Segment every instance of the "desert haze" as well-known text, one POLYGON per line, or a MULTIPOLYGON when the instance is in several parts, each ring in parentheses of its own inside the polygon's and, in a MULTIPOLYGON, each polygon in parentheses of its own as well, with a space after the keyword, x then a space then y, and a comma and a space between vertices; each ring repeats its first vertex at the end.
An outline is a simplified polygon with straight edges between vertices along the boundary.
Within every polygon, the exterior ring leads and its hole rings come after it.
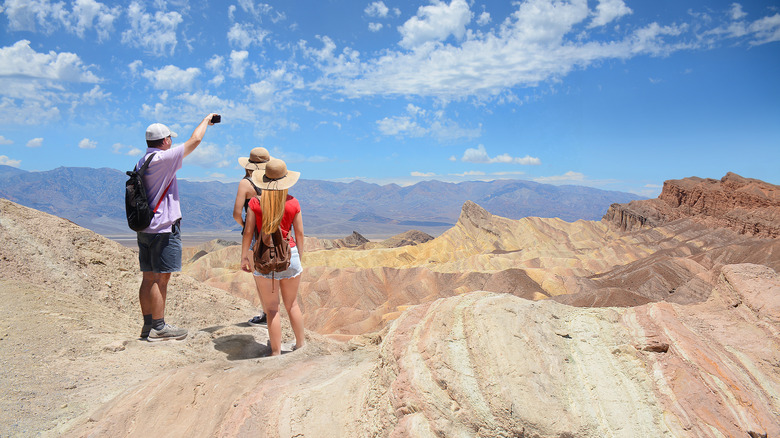
MULTIPOLYGON (((780 187, 730 173, 720 179, 687 178, 667 181, 659 198, 612 204, 600 221, 528 217, 514 220, 490 213, 477 197, 462 204, 456 224, 436 237, 413 230, 386 240, 369 242, 357 233, 336 240, 307 238, 300 296, 308 328, 305 348, 270 358, 266 328, 246 325, 258 306, 251 275, 238 270, 238 245, 217 240, 187 251, 183 273, 172 276, 167 309, 169 320, 191 330, 187 340, 154 344, 140 341, 137 290, 140 280, 135 251, 63 219, 0 198, 1 280, 4 320, 0 333, 0 392, 0 436, 131 436, 404 437, 408 436, 551 437, 689 437, 712 436, 777 437, 780 430, 780 187)), ((292 330, 283 324, 283 342, 292 341, 292 330)))

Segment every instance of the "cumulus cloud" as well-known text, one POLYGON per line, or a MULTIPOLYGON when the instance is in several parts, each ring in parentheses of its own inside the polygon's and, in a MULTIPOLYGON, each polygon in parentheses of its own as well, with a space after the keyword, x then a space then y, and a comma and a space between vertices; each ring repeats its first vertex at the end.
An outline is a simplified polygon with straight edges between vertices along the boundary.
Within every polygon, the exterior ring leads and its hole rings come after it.
POLYGON ((506 153, 493 157, 489 156, 484 146, 480 144, 477 148, 470 148, 465 151, 461 161, 475 163, 486 163, 490 164, 499 163, 510 164, 533 165, 540 165, 542 161, 538 158, 527 156, 523 157, 513 157, 506 153))
POLYGON ((369 23, 368 27, 370 32, 377 32, 383 28, 383 24, 381 23, 375 23, 371 22, 373 23, 369 23))
POLYGON ((13 141, 5 138, 4 136, 0 135, 0 145, 8 145, 13 144, 13 141))
POLYGON ((78 147, 82 149, 95 149, 97 146, 97 142, 93 140, 87 139, 89 138, 84 138, 78 143, 78 147))
POLYGON ((295 73, 288 71, 285 67, 261 73, 263 79, 247 86, 249 92, 255 105, 261 110, 265 112, 271 112, 282 109, 293 103, 293 94, 294 90, 303 88, 303 79, 295 73))
POLYGON ((248 51, 236 51, 231 51, 229 63, 230 63, 230 76, 237 78, 243 78, 247 67, 248 66, 247 61, 249 55, 248 51))
POLYGON ((364 10, 365 14, 371 17, 385 17, 389 14, 389 9, 383 1, 374 1, 367 6, 364 10))
POLYGON ((61 1, 52 2, 48 0, 6 0, 0 12, 4 12, 8 20, 8 29, 16 31, 25 31, 50 33, 60 28, 83 38, 88 30, 94 29, 100 41, 107 40, 114 28, 113 24, 121 13, 121 6, 109 7, 102 3, 92 0, 77 0, 73 2, 70 10, 67 9, 65 3, 61 1))
POLYGON ((269 32, 262 29, 260 29, 248 24, 234 23, 232 27, 229 30, 227 36, 229 43, 244 50, 252 45, 261 45, 265 38, 268 36, 269 32))
POLYGON ((33 138, 27 142, 26 146, 32 148, 36 148, 42 146, 44 138, 33 138))
POLYGON ((127 15, 131 28, 122 32, 121 42, 129 46, 144 49, 150 54, 158 57, 173 55, 177 44, 176 28, 183 22, 182 16, 177 12, 166 12, 158 11, 153 14, 147 13, 144 4, 134 0, 127 9, 127 15))
POLYGON ((0 155, 0 165, 4 165, 14 167, 19 167, 21 163, 21 160, 14 160, 5 155, 0 155))
POLYGON ((7 97, 0 98, 0 112, 3 116, 0 119, 0 124, 15 125, 33 125, 45 123, 58 120, 60 117, 60 110, 50 101, 31 100, 32 98, 21 100, 17 100, 7 97))
POLYGON ((437 175, 435 172, 424 172, 413 171, 410 175, 414 177, 433 177, 437 175))
POLYGON ((595 13, 595 17, 590 24, 589 27, 594 27, 603 26, 625 15, 631 14, 633 12, 630 8, 626 6, 623 0, 599 0, 595 13))
POLYGON ((419 7, 416 15, 403 24, 399 29, 402 39, 399 44, 406 48, 413 48, 430 41, 444 41, 451 35, 458 39, 462 39, 466 32, 466 25, 470 22, 472 15, 466 0, 452 0, 449 5, 439 0, 433 0, 431 5, 419 7))
POLYGON ((36 80, 43 79, 50 81, 96 83, 102 80, 91 72, 83 63, 79 56, 73 53, 65 52, 58 53, 53 51, 46 53, 40 53, 31 48, 29 40, 20 40, 12 45, 0 48, 0 76, 5 79, 1 82, 6 82, 10 79, 21 78, 28 80, 36 80))
POLYGON ((718 21, 706 14, 690 14, 689 22, 628 24, 619 28, 604 26, 632 13, 623 0, 602 0, 589 9, 587 0, 556 1, 550 0, 529 0, 512 3, 514 10, 506 19, 489 29, 477 31, 468 28, 471 13, 465 0, 453 0, 448 3, 434 0, 431 4, 420 8, 416 15, 399 28, 402 50, 386 50, 377 56, 363 60, 358 52, 349 47, 338 48, 330 38, 321 37, 322 47, 314 49, 301 42, 305 54, 312 58, 323 75, 314 85, 321 88, 331 87, 351 98, 376 95, 432 97, 446 102, 473 97, 481 100, 505 98, 516 87, 535 87, 546 81, 556 81, 572 72, 606 60, 624 60, 639 56, 665 56, 681 50, 709 49, 736 37, 753 46, 780 40, 780 13, 745 23, 741 10, 733 8, 718 21), (592 38, 589 32, 598 25, 599 38, 592 38), (741 17, 739 22, 732 21, 732 17, 741 17))
POLYGON ((200 73, 199 68, 191 67, 184 70, 178 67, 172 65, 168 65, 157 70, 145 70, 141 75, 149 80, 155 89, 168 90, 188 90, 192 88, 195 80, 200 73))
POLYGON ((477 25, 484 26, 490 23, 491 19, 491 17, 490 13, 486 12, 482 12, 479 16, 476 21, 477 25))
POLYGON ((398 116, 386 117, 377 121, 377 128, 382 135, 393 136, 416 137, 416 138, 429 136, 441 141, 476 138, 481 134, 481 126, 476 128, 463 128, 456 122, 445 115, 444 111, 429 111, 409 103, 406 108, 406 113, 398 116))

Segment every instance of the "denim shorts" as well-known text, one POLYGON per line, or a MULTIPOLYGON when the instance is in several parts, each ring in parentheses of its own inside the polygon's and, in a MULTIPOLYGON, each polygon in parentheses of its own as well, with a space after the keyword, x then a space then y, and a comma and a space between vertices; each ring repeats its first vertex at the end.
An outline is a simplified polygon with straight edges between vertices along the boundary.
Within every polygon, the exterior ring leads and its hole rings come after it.
POLYGON ((165 273, 180 272, 182 264, 182 246, 180 228, 180 223, 178 221, 173 224, 171 233, 149 233, 137 232, 137 240, 139 251, 139 256, 140 270, 144 272, 165 273))
POLYGON ((303 270, 302 267, 298 251, 297 246, 291 248, 291 259, 289 268, 284 271, 280 272, 275 272, 271 274, 262 274, 258 271, 254 271, 254 275, 257 276, 270 279, 276 279, 276 280, 293 278, 301 274, 303 270))

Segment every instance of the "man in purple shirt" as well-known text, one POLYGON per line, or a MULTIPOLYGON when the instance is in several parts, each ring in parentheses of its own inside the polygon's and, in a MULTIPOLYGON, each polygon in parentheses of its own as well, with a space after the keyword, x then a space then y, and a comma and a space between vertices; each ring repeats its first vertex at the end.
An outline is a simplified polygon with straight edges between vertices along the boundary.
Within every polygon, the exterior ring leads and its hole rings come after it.
POLYGON ((156 122, 146 129, 147 151, 139 161, 137 168, 141 167, 151 153, 154 156, 143 176, 143 180, 151 206, 159 205, 149 227, 137 233, 140 266, 143 276, 139 292, 139 299, 144 321, 141 336, 151 342, 164 340, 183 339, 187 336, 188 331, 165 323, 164 317, 168 283, 172 273, 181 271, 182 248, 180 230, 181 213, 176 172, 181 168, 184 157, 192 153, 201 142, 208 126, 213 124, 212 117, 216 115, 212 113, 205 117, 195 129, 190 138, 182 146, 172 148, 172 137, 178 136, 165 125, 156 122))

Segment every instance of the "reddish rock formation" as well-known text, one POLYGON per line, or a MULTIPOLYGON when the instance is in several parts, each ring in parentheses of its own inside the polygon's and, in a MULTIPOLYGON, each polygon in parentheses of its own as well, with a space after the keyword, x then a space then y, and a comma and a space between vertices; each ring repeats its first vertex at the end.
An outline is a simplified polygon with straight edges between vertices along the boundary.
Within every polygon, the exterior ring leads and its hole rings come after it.
POLYGON ((719 180, 694 177, 666 181, 661 194, 656 200, 634 201, 628 204, 613 204, 603 219, 626 231, 635 230, 642 227, 655 226, 684 218, 690 218, 711 227, 721 227, 733 229, 739 233, 760 237, 780 237, 780 187, 755 179, 745 178, 733 173, 729 173, 719 180))

